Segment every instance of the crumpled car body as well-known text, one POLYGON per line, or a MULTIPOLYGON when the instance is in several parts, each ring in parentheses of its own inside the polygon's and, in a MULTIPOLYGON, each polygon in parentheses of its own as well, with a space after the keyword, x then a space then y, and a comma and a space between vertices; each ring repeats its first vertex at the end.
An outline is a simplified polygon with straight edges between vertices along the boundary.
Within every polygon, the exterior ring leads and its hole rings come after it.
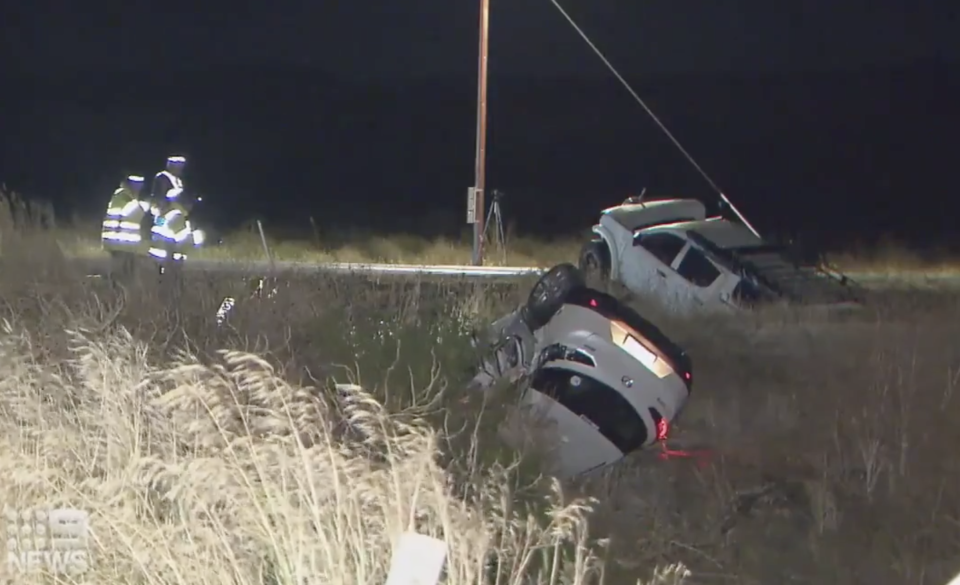
POLYGON ((554 267, 540 279, 524 307, 496 321, 482 336, 475 336, 475 345, 482 350, 481 364, 469 387, 474 391, 487 391, 506 382, 516 383, 521 392, 519 407, 554 429, 551 448, 557 460, 557 474, 562 477, 574 476, 612 463, 630 453, 666 440, 670 423, 679 415, 692 389, 692 363, 685 351, 665 336, 656 326, 610 295, 585 287, 581 273, 569 264, 554 267))

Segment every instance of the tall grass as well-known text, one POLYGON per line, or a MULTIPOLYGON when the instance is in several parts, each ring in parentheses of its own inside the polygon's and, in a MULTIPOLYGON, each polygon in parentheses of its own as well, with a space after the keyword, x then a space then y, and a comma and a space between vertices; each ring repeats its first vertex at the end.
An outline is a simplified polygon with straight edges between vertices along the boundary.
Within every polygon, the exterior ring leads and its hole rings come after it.
MULTIPOLYGON (((452 265, 467 265, 472 259, 472 233, 465 230, 457 237, 426 238, 411 234, 379 234, 347 229, 331 232, 314 231, 309 234, 292 234, 266 222, 265 233, 273 256, 280 261, 452 265)), ((841 270, 894 275, 957 273, 958 265, 955 250, 918 251, 900 242, 885 240, 869 247, 853 242, 848 249, 830 251, 827 260, 841 270)), ((576 262, 583 244, 591 238, 589 230, 596 217, 584 218, 583 230, 577 234, 563 233, 551 238, 533 237, 519 233, 511 225, 506 234, 503 245, 490 238, 485 247, 485 265, 547 267, 563 262, 576 262)), ((0 192, 0 200, 18 215, 26 215, 43 224, 47 247, 55 243, 67 256, 94 257, 103 255, 99 239, 100 225, 98 219, 92 221, 75 218, 71 221, 54 224, 52 210, 48 205, 26 201, 14 195, 0 192)), ((194 257, 234 261, 266 260, 257 224, 251 221, 227 233, 213 234, 205 246, 194 253, 194 257)))
MULTIPOLYGON (((446 583, 667 583, 943 583, 960 569, 960 469, 956 460, 960 350, 956 295, 932 289, 877 292, 866 312, 841 316, 779 308, 754 314, 690 321, 661 308, 656 301, 620 294, 690 351, 696 371, 693 395, 669 445, 696 457, 645 451, 599 473, 560 485, 545 476, 551 446, 536 438, 520 448, 499 440, 514 403, 509 386, 494 400, 461 392, 476 360, 463 330, 519 304, 529 283, 507 285, 320 277, 283 283, 270 301, 241 302, 226 327, 216 328, 212 318, 221 295, 243 288, 243 282, 199 273, 190 277, 180 305, 159 296, 149 270, 139 282, 117 287, 72 273, 68 262, 53 254, 40 276, 4 249, 0 288, 0 410, 0 498, 11 507, 70 505, 92 511, 94 559, 85 583, 382 583, 396 536, 412 529, 444 539, 451 548, 446 583)), ((22 233, 43 237, 43 228, 7 221, 22 233)), ((8 575, 19 583, 43 578, 8 575)))
POLYGON ((544 495, 542 516, 514 503, 512 467, 497 465, 475 470, 469 479, 477 497, 458 499, 437 459, 438 433, 418 417, 386 412, 374 397, 355 386, 343 386, 336 404, 315 389, 285 384, 262 358, 240 352, 223 352, 214 363, 202 364, 188 358, 158 368, 149 364, 147 347, 121 331, 97 340, 78 332, 67 332, 71 349, 61 364, 41 364, 27 358, 36 340, 5 323, 0 350, 0 405, 6 421, 0 435, 4 504, 15 509, 67 505, 91 511, 94 534, 93 559, 84 580, 101 583, 383 583, 395 538, 409 529, 440 538, 449 546, 446 583, 477 583, 497 570, 510 582, 580 582, 596 559, 587 545, 583 503, 563 501, 558 493, 544 495))
MULTIPOLYGON (((588 501, 565 500, 557 485, 534 474, 521 475, 520 455, 448 469, 451 457, 485 448, 477 432, 483 417, 473 417, 466 432, 440 432, 457 421, 442 409, 449 379, 441 374, 446 362, 427 362, 426 369, 404 368, 400 376, 367 375, 367 366, 380 364, 385 354, 356 352, 357 337, 381 327, 381 318, 323 310, 305 298, 287 316, 307 320, 321 343, 270 347, 272 362, 242 350, 217 350, 218 345, 252 346, 295 334, 280 321, 265 321, 242 305, 232 323, 234 333, 213 327, 211 310, 220 294, 200 287, 188 294, 188 307, 168 306, 154 294, 149 281, 122 289, 63 270, 36 279, 11 246, 4 255, 0 331, 0 492, 7 510, 69 506, 91 511, 93 532, 91 568, 77 579, 100 583, 383 583, 396 539, 410 529, 443 539, 450 548, 443 582, 580 583, 598 567, 597 548, 588 544, 585 517, 588 501), (333 385, 332 378, 368 381, 378 395, 349 384, 333 385), (343 359, 336 363, 304 355, 325 351, 343 359), (312 384, 285 382, 312 378, 315 370, 323 378, 312 384)), ((35 221, 8 212, 2 215, 5 237, 22 241, 44 231, 35 221)), ((20 583, 45 581, 46 574, 12 575, 15 567, 3 565, 6 577, 20 583)), ((37 545, 30 534, 17 536, 21 551, 37 545)), ((416 318, 416 308, 409 308, 390 325, 416 318)), ((284 290, 277 302, 291 300, 284 290)), ((49 263, 65 264, 54 254, 49 263)))

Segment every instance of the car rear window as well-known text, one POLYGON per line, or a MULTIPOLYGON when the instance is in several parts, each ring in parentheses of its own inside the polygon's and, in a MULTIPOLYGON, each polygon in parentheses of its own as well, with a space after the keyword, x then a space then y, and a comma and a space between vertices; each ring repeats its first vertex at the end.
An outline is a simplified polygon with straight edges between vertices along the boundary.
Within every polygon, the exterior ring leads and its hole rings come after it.
POLYGON ((626 454, 641 448, 646 442, 649 435, 644 421, 626 398, 615 389, 589 376, 557 368, 541 368, 534 376, 531 383, 532 388, 548 396, 577 416, 584 418, 595 426, 599 432, 622 452, 626 454))
POLYGON ((634 329, 657 347, 671 363, 674 369, 685 381, 689 382, 692 377, 692 365, 689 356, 652 323, 644 318, 635 311, 608 294, 584 287, 578 287, 569 293, 565 302, 593 310, 609 319, 621 321, 634 329))

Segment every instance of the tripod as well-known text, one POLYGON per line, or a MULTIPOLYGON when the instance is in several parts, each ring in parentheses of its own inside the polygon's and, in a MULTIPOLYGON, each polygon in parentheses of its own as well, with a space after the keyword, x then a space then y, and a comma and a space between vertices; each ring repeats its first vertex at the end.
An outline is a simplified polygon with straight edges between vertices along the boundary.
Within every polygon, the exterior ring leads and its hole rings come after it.
POLYGON ((500 254, 502 262, 506 264, 506 241, 502 213, 500 202, 504 194, 496 189, 492 191, 492 203, 488 212, 484 226, 484 232, 483 237, 486 242, 487 238, 487 233, 491 228, 491 220, 495 221, 495 232, 496 244, 500 254))

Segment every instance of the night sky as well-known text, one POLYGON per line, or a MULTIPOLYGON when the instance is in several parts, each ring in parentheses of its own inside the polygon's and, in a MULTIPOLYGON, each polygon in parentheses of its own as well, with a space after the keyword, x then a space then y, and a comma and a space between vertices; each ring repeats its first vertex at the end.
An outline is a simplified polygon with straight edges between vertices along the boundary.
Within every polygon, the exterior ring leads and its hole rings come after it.
MULTIPOLYGON (((0 63, 6 80, 0 96, 0 179, 30 195, 53 198, 64 211, 96 215, 118 175, 131 170, 152 174, 169 149, 190 153, 194 182, 218 203, 208 212, 217 223, 228 224, 256 214, 280 224, 294 224, 308 212, 324 222, 370 229, 461 229, 465 190, 472 182, 477 2, 448 0, 202 3, 129 1, 89 3, 34 0, 0 7, 0 63)), ((858 240, 893 231, 922 240, 949 240, 953 222, 942 218, 960 212, 948 167, 955 162, 960 98, 960 5, 944 0, 911 3, 890 0, 763 2, 757 0, 660 2, 563 0, 563 5, 750 218, 781 231, 829 230, 858 240), (919 197, 939 212, 920 209, 904 214, 895 197, 919 197)), ((547 0, 492 0, 491 24, 489 186, 503 188, 520 231, 588 228, 597 210, 640 188, 710 198, 710 192, 547 0)))
MULTIPOLYGON (((205 12, 194 3, 132 1, 87 3, 50 0, 15 3, 4 9, 3 44, 12 61, 31 68, 140 68, 178 65, 211 66, 253 62, 304 64, 352 78, 470 73, 475 66, 476 1, 407 0, 403 2, 346 1, 320 2, 207 2, 205 12)), ((904 63, 935 57, 960 62, 960 22, 955 1, 905 2, 901 0, 805 0, 796 2, 685 0, 680 2, 621 0, 568 0, 560 3, 608 51, 621 68, 635 74, 839 68, 904 63)), ((600 76, 604 73, 548 0, 494 0, 491 11, 492 54, 499 72, 506 74, 600 76)))

